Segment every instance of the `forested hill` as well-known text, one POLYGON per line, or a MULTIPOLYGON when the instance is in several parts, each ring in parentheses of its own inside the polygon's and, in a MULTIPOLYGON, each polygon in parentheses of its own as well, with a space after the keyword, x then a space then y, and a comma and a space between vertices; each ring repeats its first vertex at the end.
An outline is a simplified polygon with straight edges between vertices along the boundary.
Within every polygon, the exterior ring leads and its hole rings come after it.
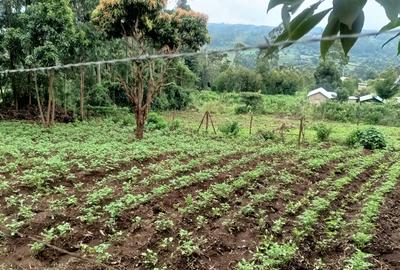
MULTIPOLYGON (((373 37, 359 39, 356 45, 352 50, 350 55, 352 63, 356 65, 368 65, 380 70, 392 65, 398 65, 399 63, 397 56, 397 42, 392 42, 383 48, 382 46, 391 36, 386 34, 373 37)), ((211 39, 210 49, 216 49, 229 48, 234 46, 238 43, 242 43, 246 45, 256 45, 264 42, 264 37, 274 28, 269 26, 242 25, 238 24, 218 24, 210 23, 208 27, 211 39)), ((283 52, 284 56, 282 59, 285 63, 296 64, 307 62, 314 63, 318 62, 319 54, 319 43, 314 43, 306 45, 302 44, 291 47, 283 52)), ((322 34, 322 28, 315 28, 310 35, 318 36, 322 34)))

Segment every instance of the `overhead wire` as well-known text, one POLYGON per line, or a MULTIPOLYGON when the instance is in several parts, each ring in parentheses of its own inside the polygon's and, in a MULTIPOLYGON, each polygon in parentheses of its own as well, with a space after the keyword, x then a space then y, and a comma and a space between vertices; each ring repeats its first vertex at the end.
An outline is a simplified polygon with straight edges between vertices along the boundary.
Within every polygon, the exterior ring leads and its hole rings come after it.
POLYGON ((334 41, 344 39, 356 38, 375 37, 381 34, 400 34, 400 29, 378 32, 366 32, 355 34, 336 35, 325 37, 314 37, 295 40, 288 40, 280 42, 266 42, 258 45, 252 46, 237 47, 219 50, 202 50, 194 52, 189 52, 153 54, 146 54, 138 56, 117 59, 93 61, 58 65, 46 67, 23 68, 7 70, 0 70, 0 74, 6 74, 30 72, 35 72, 76 68, 77 67, 84 67, 96 65, 114 64, 130 62, 140 62, 161 59, 172 59, 188 57, 194 57, 206 54, 207 56, 229 53, 234 53, 255 50, 265 50, 277 47, 286 47, 295 44, 305 44, 326 41, 334 41))

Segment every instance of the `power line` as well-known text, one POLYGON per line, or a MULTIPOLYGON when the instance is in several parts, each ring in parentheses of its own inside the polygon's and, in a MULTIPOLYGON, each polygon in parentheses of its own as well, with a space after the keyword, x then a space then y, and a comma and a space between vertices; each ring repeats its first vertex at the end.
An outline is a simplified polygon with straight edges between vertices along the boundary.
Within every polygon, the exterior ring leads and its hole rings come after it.
POLYGON ((393 30, 381 32, 368 32, 356 34, 340 35, 325 37, 317 37, 293 41, 291 40, 281 42, 265 43, 255 46, 249 46, 219 50, 204 51, 166 54, 157 54, 151 55, 147 54, 139 56, 118 59, 94 61, 90 62, 85 62, 61 65, 57 65, 48 67, 26 68, 0 71, 0 74, 18 73, 29 72, 45 71, 66 69, 91 66, 96 65, 114 64, 130 62, 141 62, 150 60, 165 59, 173 59, 187 57, 193 57, 206 54, 208 55, 215 55, 227 53, 231 53, 255 50, 264 50, 276 47, 283 47, 295 44, 305 44, 326 41, 333 41, 350 38, 356 38, 375 37, 380 34, 386 33, 387 34, 400 34, 400 29, 396 30, 393 30))

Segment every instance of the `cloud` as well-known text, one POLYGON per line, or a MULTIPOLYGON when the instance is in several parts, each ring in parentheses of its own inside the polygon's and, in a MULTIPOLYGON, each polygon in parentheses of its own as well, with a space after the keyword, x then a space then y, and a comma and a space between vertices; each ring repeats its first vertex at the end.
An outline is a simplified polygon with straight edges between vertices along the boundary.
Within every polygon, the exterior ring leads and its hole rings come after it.
MULTIPOLYGON (((210 22, 221 23, 232 23, 247 24, 264 25, 277 26, 281 21, 279 6, 267 14, 267 10, 268 0, 190 0, 189 3, 194 10, 202 12, 209 16, 210 22)), ((379 29, 388 22, 383 8, 379 4, 374 1, 368 1, 365 9, 366 15, 365 29, 379 29)), ((302 7, 306 7, 316 2, 314 0, 306 0, 302 7)), ((331 3, 331 1, 326 1, 321 7, 321 9, 328 7, 331 3)), ((326 25, 326 20, 321 23, 321 25, 326 25)))

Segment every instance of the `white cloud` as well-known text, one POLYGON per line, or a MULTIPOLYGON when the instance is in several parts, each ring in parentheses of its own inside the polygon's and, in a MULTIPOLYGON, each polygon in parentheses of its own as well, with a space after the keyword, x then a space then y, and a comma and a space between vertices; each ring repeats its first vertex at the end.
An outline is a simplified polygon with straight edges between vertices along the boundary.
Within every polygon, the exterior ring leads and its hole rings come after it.
MULTIPOLYGON (((281 21, 279 6, 267 14, 267 10, 268 0, 189 0, 192 9, 205 13, 209 16, 210 22, 223 23, 234 23, 247 24, 264 25, 277 26, 281 21)), ((383 8, 378 4, 377 2, 369 0, 365 9, 366 15, 365 29, 378 29, 388 22, 383 8)), ((306 7, 315 2, 315 0, 306 0, 303 6, 306 7)), ((326 1, 320 8, 325 8, 331 4, 331 1, 326 1)), ((323 25, 327 24, 325 20, 322 24, 323 25)))

